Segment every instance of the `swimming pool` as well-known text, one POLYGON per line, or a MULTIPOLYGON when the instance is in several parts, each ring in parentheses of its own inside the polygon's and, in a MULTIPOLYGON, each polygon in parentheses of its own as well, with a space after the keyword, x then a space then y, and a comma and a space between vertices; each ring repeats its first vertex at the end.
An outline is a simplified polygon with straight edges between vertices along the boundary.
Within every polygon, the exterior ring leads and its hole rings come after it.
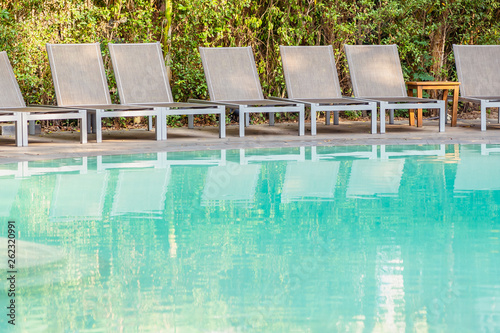
MULTIPOLYGON (((457 146, 414 146, 304 147, 260 150, 256 149, 92 157, 0 165, 0 187, 1 251, 7 252, 8 221, 16 221, 16 331, 79 332, 281 332, 406 331, 491 332, 500 330, 500 175, 500 145, 457 146)), ((0 262, 4 290, 9 288, 7 255, 0 262)), ((11 299, 5 290, 0 295, 0 306, 5 310, 11 299)), ((1 332, 10 327, 4 314, 0 322, 1 332)))

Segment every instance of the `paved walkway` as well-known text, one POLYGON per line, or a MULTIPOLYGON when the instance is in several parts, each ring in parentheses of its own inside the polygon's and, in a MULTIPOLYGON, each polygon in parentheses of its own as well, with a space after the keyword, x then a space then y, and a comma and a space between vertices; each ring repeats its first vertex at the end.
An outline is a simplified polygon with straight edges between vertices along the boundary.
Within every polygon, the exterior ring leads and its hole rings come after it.
POLYGON ((480 132, 480 120, 459 120, 457 127, 446 126, 446 132, 438 133, 438 120, 425 120, 423 128, 409 127, 407 121, 396 121, 396 125, 388 125, 386 134, 377 134, 373 135, 369 133, 370 122, 342 121, 339 126, 318 124, 318 136, 310 136, 309 124, 306 124, 306 135, 299 138, 297 123, 276 124, 273 128, 267 125, 253 125, 246 129, 246 136, 242 138, 238 137, 238 125, 227 126, 227 138, 218 139, 218 126, 198 127, 194 129, 182 128, 168 128, 168 141, 155 141, 155 133, 142 130, 103 130, 103 142, 99 144, 95 143, 95 135, 89 135, 89 143, 82 146, 79 142, 79 132, 57 132, 29 137, 29 147, 15 147, 13 137, 0 137, 0 164, 14 162, 73 157, 142 153, 168 151, 179 151, 273 147, 326 145, 435 144, 455 144, 459 143, 472 144, 500 144, 500 125, 494 120, 489 120, 487 132, 480 132))

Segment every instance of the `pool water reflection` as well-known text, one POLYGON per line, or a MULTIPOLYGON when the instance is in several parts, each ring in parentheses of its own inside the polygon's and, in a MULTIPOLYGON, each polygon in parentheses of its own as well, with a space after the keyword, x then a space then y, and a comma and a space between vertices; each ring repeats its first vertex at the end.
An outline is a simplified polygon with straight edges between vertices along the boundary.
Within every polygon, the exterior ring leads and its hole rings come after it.
MULTIPOLYGON (((17 331, 51 331, 252 332, 434 331, 465 332, 500 331, 500 175, 500 147, 495 145, 461 146, 383 146, 315 147, 214 151, 94 157, 0 165, 0 215, 3 237, 7 237, 7 220, 17 221, 18 257, 25 261, 17 276, 17 331), (48 260, 38 260, 33 254, 38 247, 40 253, 54 253, 48 260)), ((5 307, 9 299, 2 291, 0 305, 5 307)), ((10 328, 6 320, 1 320, 0 331, 10 328)), ((6 276, 6 257, 0 264, 6 276)))

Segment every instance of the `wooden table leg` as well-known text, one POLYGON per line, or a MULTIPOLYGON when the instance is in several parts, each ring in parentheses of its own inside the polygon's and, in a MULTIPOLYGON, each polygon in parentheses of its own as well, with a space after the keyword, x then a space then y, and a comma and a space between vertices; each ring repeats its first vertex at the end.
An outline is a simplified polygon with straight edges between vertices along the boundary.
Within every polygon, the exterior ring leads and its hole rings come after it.
POLYGON ((451 127, 456 127, 457 125, 457 114, 458 106, 459 92, 459 88, 458 86, 454 88, 453 96, 452 115, 451 127))
MULTIPOLYGON (((409 109, 409 124, 410 126, 414 126, 415 124, 415 110, 413 109, 409 109)), ((408 95, 409 97, 413 97, 414 96, 413 91, 414 90, 409 88, 411 87, 408 87, 408 95)))
MULTIPOLYGON (((422 127, 423 125, 422 113, 422 109, 417 109, 417 127, 422 127)), ((421 86, 418 86, 417 89, 417 96, 418 98, 422 98, 423 93, 422 95, 423 90, 421 86)))

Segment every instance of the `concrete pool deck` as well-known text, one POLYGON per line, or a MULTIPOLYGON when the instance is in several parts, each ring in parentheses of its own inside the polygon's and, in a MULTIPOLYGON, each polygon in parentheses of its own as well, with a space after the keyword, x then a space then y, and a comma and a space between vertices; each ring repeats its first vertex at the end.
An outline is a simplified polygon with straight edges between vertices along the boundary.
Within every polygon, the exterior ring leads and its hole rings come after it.
POLYGON ((88 144, 79 144, 80 133, 61 131, 53 133, 29 136, 29 147, 15 147, 13 137, 0 136, 0 164, 24 161, 90 156, 183 151, 252 148, 271 148, 284 147, 336 145, 340 146, 351 145, 451 144, 500 144, 500 126, 495 119, 488 119, 488 130, 481 133, 479 119, 472 120, 459 120, 456 128, 447 124, 445 133, 438 133, 438 120, 425 120, 423 128, 410 127, 407 120, 395 121, 395 125, 388 125, 385 134, 377 134, 373 135, 369 133, 370 123, 358 121, 341 121, 339 125, 326 125, 318 122, 318 135, 310 136, 309 124, 306 123, 306 135, 298 136, 298 125, 293 123, 280 123, 273 127, 266 125, 252 125, 246 129, 244 138, 238 137, 238 125, 227 125, 227 138, 219 139, 217 126, 195 127, 195 129, 181 128, 168 128, 168 141, 156 141, 154 133, 139 129, 135 130, 103 130, 103 142, 98 145, 95 141, 95 135, 90 133, 88 144))

